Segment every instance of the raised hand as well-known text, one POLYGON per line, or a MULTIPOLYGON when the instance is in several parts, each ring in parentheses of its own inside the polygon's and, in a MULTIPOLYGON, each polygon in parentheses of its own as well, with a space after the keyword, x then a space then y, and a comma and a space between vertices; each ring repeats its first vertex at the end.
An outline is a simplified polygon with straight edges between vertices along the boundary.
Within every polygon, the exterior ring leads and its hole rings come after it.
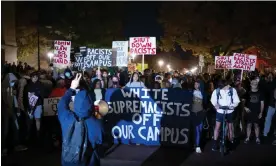
POLYGON ((71 86, 70 88, 76 90, 79 85, 80 80, 82 76, 82 74, 81 73, 77 73, 75 78, 73 81, 72 79, 71 86))

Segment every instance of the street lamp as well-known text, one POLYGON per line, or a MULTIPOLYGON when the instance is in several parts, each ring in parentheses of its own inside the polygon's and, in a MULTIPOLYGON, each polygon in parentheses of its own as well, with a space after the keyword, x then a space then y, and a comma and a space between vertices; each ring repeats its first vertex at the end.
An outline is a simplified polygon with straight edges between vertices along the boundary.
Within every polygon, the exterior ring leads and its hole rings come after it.
POLYGON ((158 63, 159 67, 162 67, 164 65, 164 61, 163 60, 159 60, 158 63))
POLYGON ((48 52, 48 54, 47 54, 50 60, 50 64, 51 62, 51 60, 54 55, 52 52, 48 52))
POLYGON ((192 69, 191 70, 192 74, 193 73, 199 68, 196 67, 192 69))

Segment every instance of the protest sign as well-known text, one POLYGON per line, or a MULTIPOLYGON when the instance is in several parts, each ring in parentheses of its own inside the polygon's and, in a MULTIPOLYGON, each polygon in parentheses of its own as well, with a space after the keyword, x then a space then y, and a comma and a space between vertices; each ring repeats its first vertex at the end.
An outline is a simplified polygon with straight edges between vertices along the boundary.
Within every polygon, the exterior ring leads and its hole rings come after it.
POLYGON ((79 56, 75 57, 76 61, 74 64, 74 67, 76 67, 80 70, 84 70, 93 68, 94 67, 108 67, 115 66, 116 64, 116 53, 110 49, 101 49, 87 48, 86 54, 86 55, 81 54, 81 56, 79 56))
POLYGON ((38 98, 38 97, 33 94, 29 92, 28 91, 28 95, 29 105, 33 107, 36 105, 38 98))
MULTIPOLYGON (((142 67, 142 63, 138 63, 136 64, 136 68, 139 72, 143 72, 142 67)), ((148 68, 148 64, 144 64, 144 69, 147 69, 148 68)))
POLYGON ((136 64, 135 63, 132 63, 128 64, 128 71, 130 72, 134 72, 136 69, 136 64))
POLYGON ((233 57, 231 56, 215 56, 215 69, 231 69, 232 65, 233 57))
POLYGON ((140 55, 155 55, 156 53, 156 38, 154 37, 131 37, 129 41, 130 43, 130 52, 131 54, 140 55))
MULTIPOLYGON (((56 97, 52 98, 45 98, 44 101, 44 106, 43 104, 44 112, 44 116, 53 116, 57 115, 57 105, 61 98, 62 97, 56 97)), ((73 96, 72 95, 71 100, 69 104, 69 108, 72 112, 73 110, 73 100, 75 96, 73 96)))
POLYGON ((128 41, 113 41, 112 44, 112 48, 115 49, 116 49, 117 53, 116 62, 116 66, 122 67, 126 67, 128 64, 128 41))
POLYGON ((71 41, 67 41, 55 40, 54 43, 54 52, 53 63, 54 67, 60 68, 66 68, 70 63, 71 44, 71 41))
POLYGON ((44 101, 44 116, 53 116, 57 115, 57 105, 60 99, 60 97, 55 97, 57 98, 45 98, 44 101))
POLYGON ((234 69, 238 69, 250 71, 255 71, 255 68, 257 60, 257 56, 253 55, 237 53, 234 53, 233 56, 232 68, 234 69))
POLYGON ((148 145, 171 145, 184 146, 188 145, 190 128, 190 106, 192 102, 192 92, 175 89, 153 89, 131 88, 126 88, 124 89, 108 89, 105 98, 109 105, 109 111, 105 118, 106 122, 105 127, 106 132, 110 133, 109 137, 114 139, 114 143, 119 143, 128 144, 132 143, 148 145))

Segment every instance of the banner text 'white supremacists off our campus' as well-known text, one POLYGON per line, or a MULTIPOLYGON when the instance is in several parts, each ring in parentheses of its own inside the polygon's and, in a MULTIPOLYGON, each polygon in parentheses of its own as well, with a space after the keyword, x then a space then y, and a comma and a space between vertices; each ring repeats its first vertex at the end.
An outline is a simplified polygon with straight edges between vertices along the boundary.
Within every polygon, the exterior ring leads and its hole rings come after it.
POLYGON ((70 63, 70 59, 71 45, 71 41, 67 41, 55 40, 54 43, 54 50, 53 65, 58 68, 66 68, 70 63))
POLYGON ((156 38, 154 37, 131 37, 129 41, 130 43, 130 52, 131 54, 140 55, 155 55, 156 53, 156 38))
POLYGON ((113 41, 112 44, 112 49, 116 49, 115 50, 117 53, 116 62, 116 66, 123 67, 127 67, 128 65, 128 41, 113 41))
MULTIPOLYGON (((169 99, 168 93, 168 89, 137 89, 131 88, 130 90, 126 91, 123 89, 120 90, 122 95, 114 96, 115 101, 108 101, 110 118, 114 120, 118 116, 122 115, 124 117, 130 115, 130 122, 122 120, 113 127, 111 132, 114 139, 121 139, 122 143, 125 139, 137 141, 135 143, 156 144, 163 142, 168 142, 172 144, 185 145, 188 141, 189 123, 187 118, 190 116, 190 110, 189 112, 190 104, 188 103, 184 103, 173 99, 169 99), (164 118, 169 120, 169 122, 164 121, 164 118), (161 125, 161 121, 163 121, 163 125, 161 125), (174 119, 173 121, 170 119, 174 119)), ((116 94, 120 94, 117 91, 116 94)))

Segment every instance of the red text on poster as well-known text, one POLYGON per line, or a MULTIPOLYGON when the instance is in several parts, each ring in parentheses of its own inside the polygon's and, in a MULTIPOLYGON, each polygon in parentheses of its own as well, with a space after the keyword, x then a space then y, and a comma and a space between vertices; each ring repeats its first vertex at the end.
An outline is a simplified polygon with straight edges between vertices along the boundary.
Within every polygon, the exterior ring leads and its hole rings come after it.
POLYGON ((238 69, 250 71, 255 71, 256 64, 257 58, 257 56, 253 55, 237 53, 234 53, 233 56, 232 68, 234 69, 238 69))
POLYGON ((53 65, 58 68, 64 68, 69 65, 70 61, 71 44, 71 41, 64 41, 56 40, 54 43, 54 50, 53 65))
POLYGON ((140 55, 155 55, 156 53, 156 38, 154 37, 132 37, 129 42, 130 44, 130 52, 131 54, 140 55))
POLYGON ((231 69, 232 63, 232 56, 215 56, 215 69, 231 69))

